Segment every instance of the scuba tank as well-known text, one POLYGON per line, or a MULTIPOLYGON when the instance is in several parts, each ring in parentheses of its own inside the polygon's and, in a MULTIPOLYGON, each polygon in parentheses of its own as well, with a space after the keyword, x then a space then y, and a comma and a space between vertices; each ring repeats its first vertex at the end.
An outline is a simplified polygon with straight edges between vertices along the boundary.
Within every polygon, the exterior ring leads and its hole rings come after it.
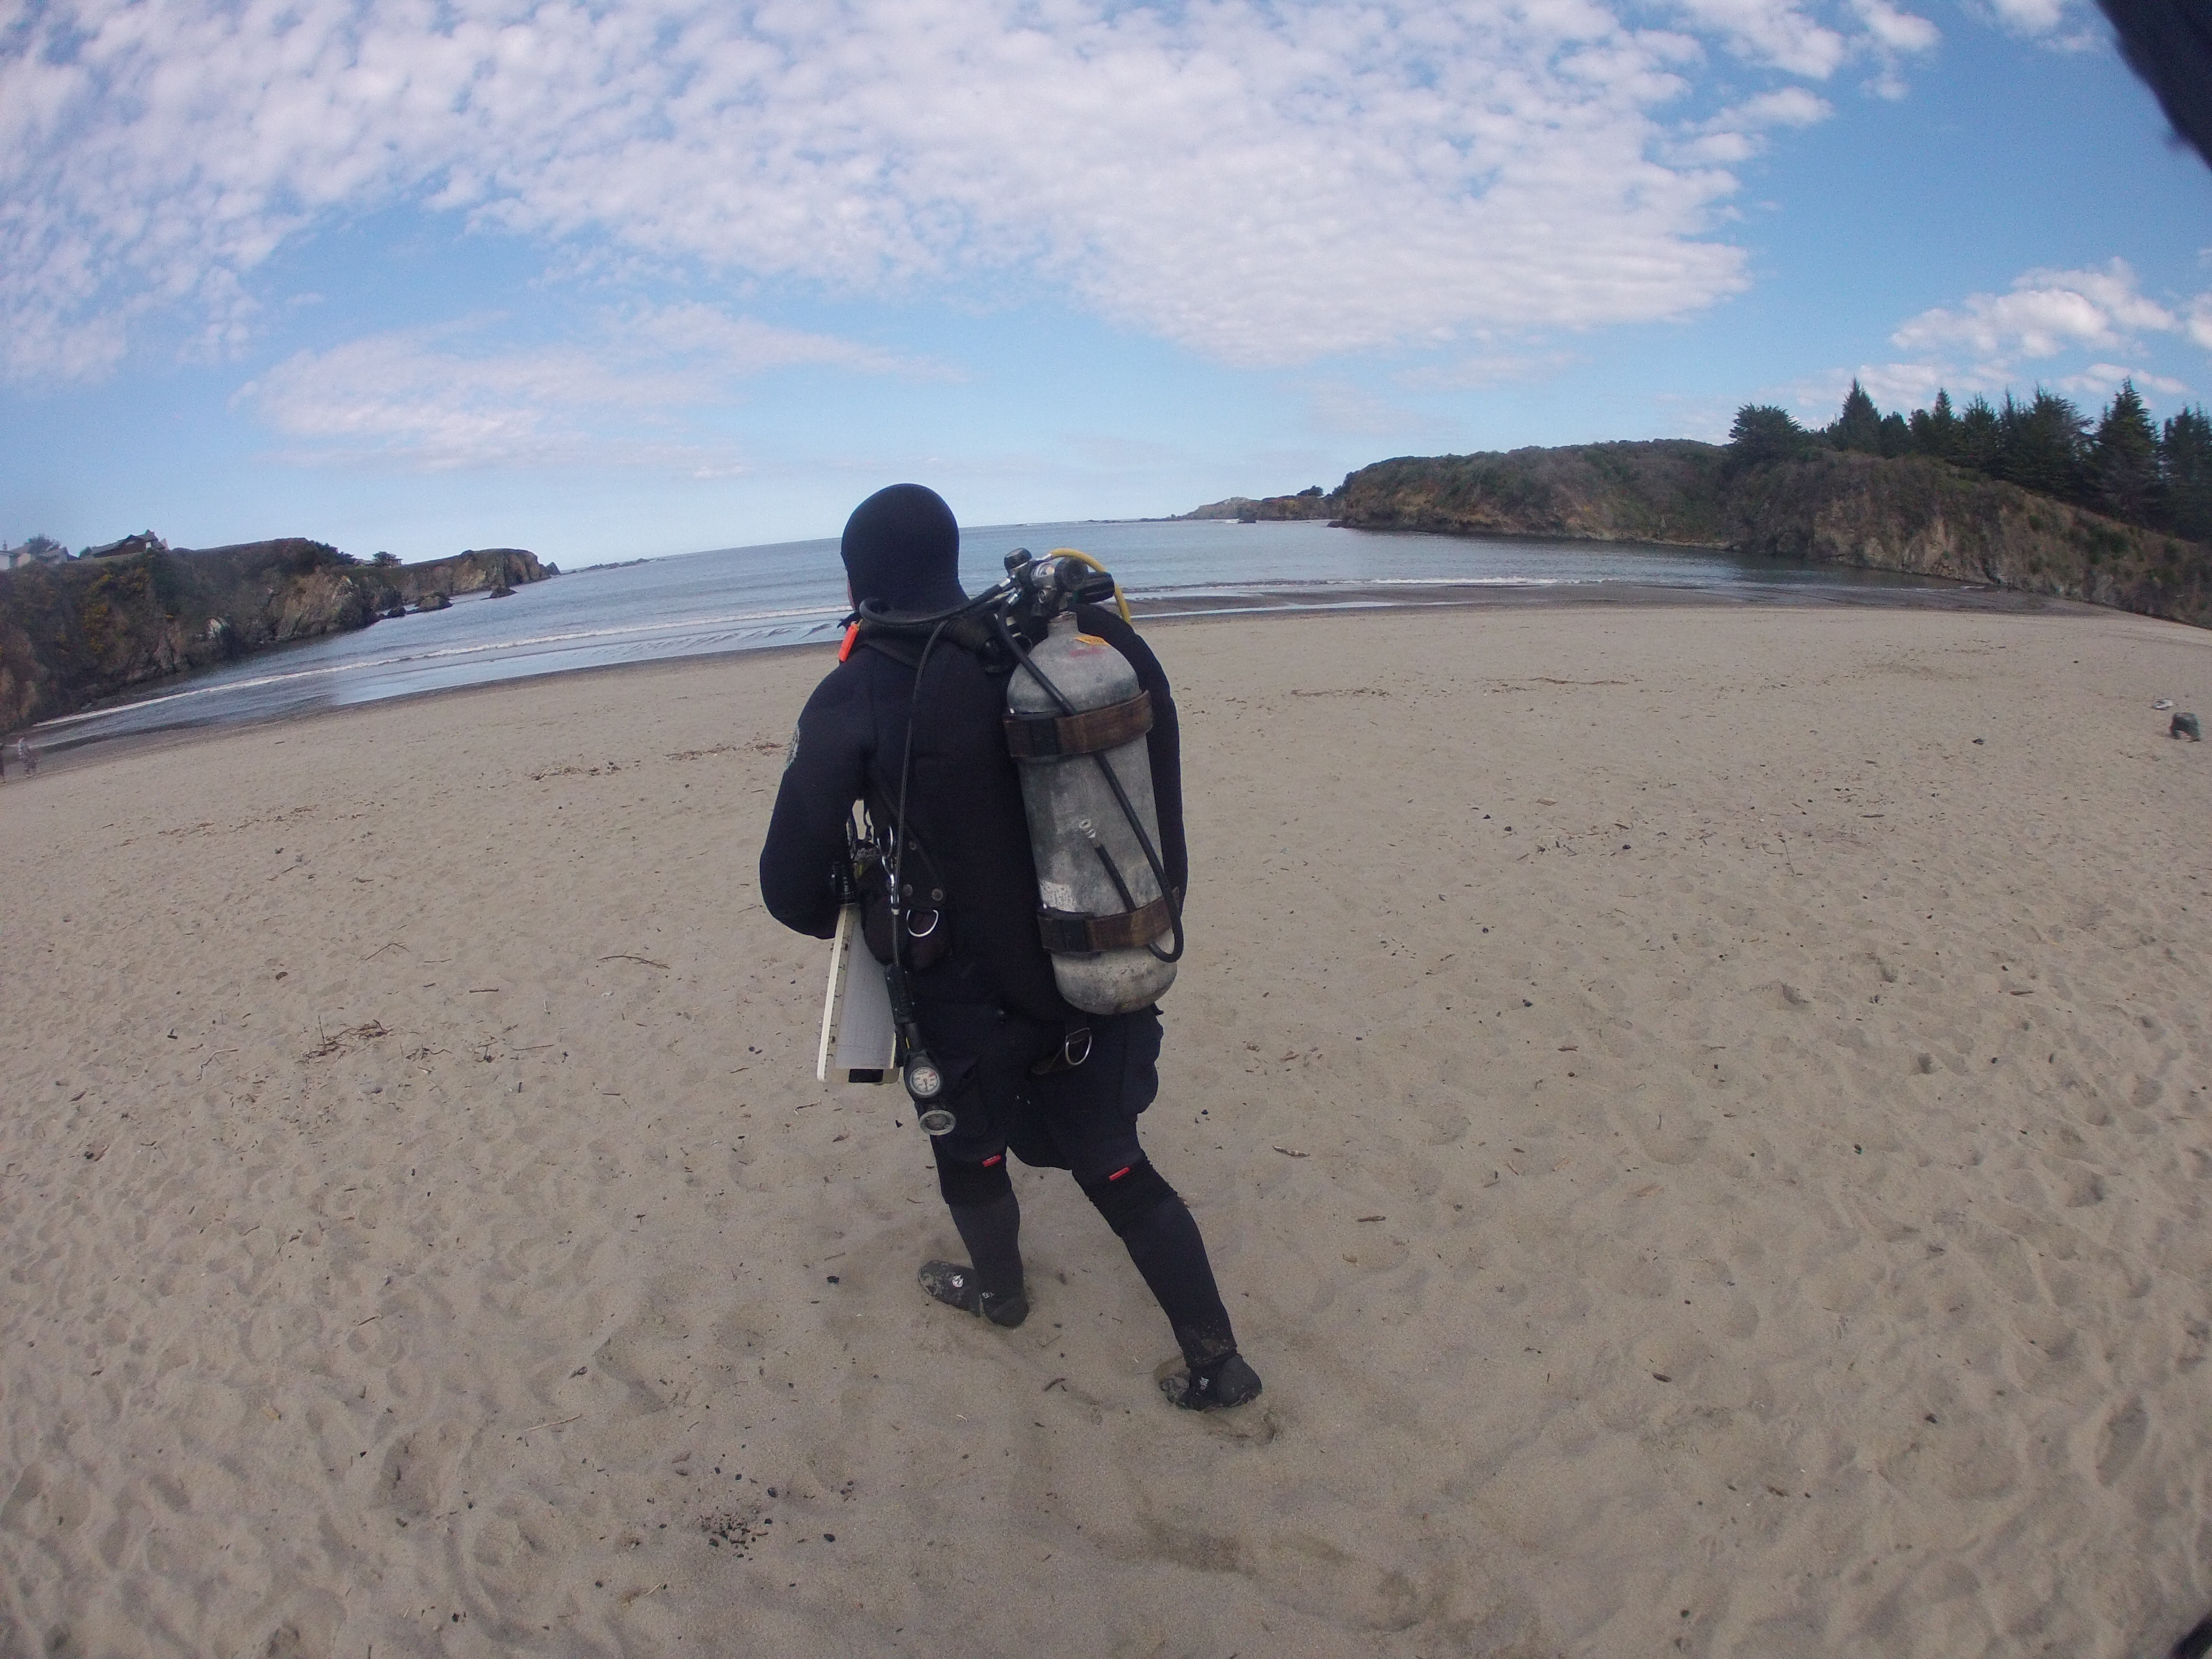
MULTIPOLYGON (((915 670, 917 694, 932 653, 942 641, 976 653, 988 672, 1008 675, 1005 737, 1018 769, 1041 902, 1036 922, 1062 999, 1082 1012, 1106 1016, 1147 1008, 1170 987, 1184 945, 1181 890, 1167 890, 1146 735, 1154 721, 1152 701, 1128 660, 1103 640, 1081 634, 1072 606, 1120 599, 1115 579, 1087 555, 1063 549, 1041 560, 1018 548, 1006 556, 1006 580, 982 595, 939 612, 901 615, 876 600, 861 600, 851 618, 844 652, 863 637, 915 670)), ((935 1104, 943 1074, 923 1050, 907 983, 906 927, 893 927, 885 974, 908 1091, 932 1134, 951 1129, 954 1115, 935 1104)), ((908 894, 906 805, 913 753, 910 732, 895 796, 883 803, 896 837, 879 854, 893 894, 908 894)))
POLYGON ((1103 640, 1081 634, 1072 612, 1053 616, 1046 638, 1021 655, 1009 678, 1006 731, 1018 768, 1041 900, 1039 925, 1060 995, 1077 1010, 1103 1016, 1147 1008, 1172 985, 1178 951, 1163 952, 1159 943, 1179 933, 1180 894, 1164 894, 1158 864, 1158 825, 1146 735, 1153 722, 1151 700, 1127 660, 1103 640))

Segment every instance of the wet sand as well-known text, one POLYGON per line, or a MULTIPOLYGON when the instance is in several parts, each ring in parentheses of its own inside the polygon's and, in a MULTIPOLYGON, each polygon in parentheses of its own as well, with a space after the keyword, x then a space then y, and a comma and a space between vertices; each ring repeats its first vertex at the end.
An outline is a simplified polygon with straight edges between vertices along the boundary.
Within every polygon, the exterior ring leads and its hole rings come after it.
POLYGON ((2212 1169, 2212 753, 2168 739, 2154 698, 2212 713, 2212 635, 2113 613, 1556 606, 1161 623, 1185 725, 1194 893, 1148 1146, 1196 1209, 1266 1395, 1218 1419, 1173 1412, 1152 1382, 1173 1345, 1119 1246, 1062 1175, 1020 1170, 1036 1312, 1009 1334, 928 1304, 912 1267, 955 1243, 902 1097, 811 1079, 825 947, 782 933, 759 909, 751 871, 792 719, 828 652, 759 653, 486 688, 101 755, 0 787, 7 1047, 0 1063, 0 1653, 726 1653, 2126 1655, 2160 1650, 2212 1604, 2212 1241, 2203 1195, 2212 1169))

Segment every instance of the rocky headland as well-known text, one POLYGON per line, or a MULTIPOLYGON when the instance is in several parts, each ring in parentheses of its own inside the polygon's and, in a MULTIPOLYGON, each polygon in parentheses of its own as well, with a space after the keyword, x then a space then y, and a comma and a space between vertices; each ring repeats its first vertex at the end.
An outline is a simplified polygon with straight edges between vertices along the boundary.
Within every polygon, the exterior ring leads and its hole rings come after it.
POLYGON ((453 594, 498 590, 559 574, 524 549, 477 550, 418 564, 360 561, 322 542, 293 538, 203 550, 172 549, 148 533, 66 562, 31 564, 0 574, 0 731, 66 714, 148 682, 210 665, 281 643, 362 628, 409 606, 434 608, 453 594))
POLYGON ((1250 522, 1332 519, 1334 515, 1333 497, 1316 485, 1293 495, 1261 498, 1232 496, 1176 516, 1183 520, 1250 522))
POLYGON ((1767 558, 1922 574, 2091 602, 2201 626, 2212 626, 2212 548, 2113 519, 1925 457, 1890 458, 1832 451, 1747 465, 1727 447, 1688 441, 1656 441, 1384 460, 1352 472, 1334 492, 1214 502, 1186 518, 1322 519, 1347 527, 1608 542, 1628 541, 1730 550, 1767 558))

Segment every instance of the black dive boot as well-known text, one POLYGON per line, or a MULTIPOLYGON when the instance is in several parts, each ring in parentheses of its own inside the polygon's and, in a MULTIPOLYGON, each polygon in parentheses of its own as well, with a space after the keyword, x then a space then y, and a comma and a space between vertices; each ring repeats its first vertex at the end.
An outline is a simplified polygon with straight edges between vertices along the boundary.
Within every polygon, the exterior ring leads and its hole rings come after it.
POLYGON ((1124 1243, 1133 1262, 1169 1320, 1186 1363, 1186 1370, 1159 1377, 1162 1392, 1178 1407, 1202 1410, 1240 1406, 1260 1395, 1261 1377, 1240 1356, 1197 1224, 1186 1203, 1146 1159, 1083 1188, 1124 1243))
POLYGON ((1159 1388, 1175 1406, 1189 1410, 1224 1409, 1240 1406, 1256 1397, 1262 1390, 1261 1378, 1236 1349, 1233 1338, 1177 1329, 1176 1334, 1186 1358, 1187 1370, 1160 1378, 1159 1388))
POLYGON ((982 1289, 974 1268, 940 1260, 927 1261, 919 1270, 919 1281, 930 1296, 944 1304, 981 1316, 1000 1328, 1012 1328, 1022 1324, 1030 1310, 1024 1291, 1018 1290, 1009 1294, 996 1294, 982 1289))
POLYGON ((1011 1328, 1021 1325, 1029 1311, 1018 1243, 1021 1212, 1009 1184, 1002 1193, 983 1202, 950 1204, 950 1213, 975 1266, 932 1260, 920 1268, 920 1280, 933 1298, 982 1316, 999 1327, 1011 1328))

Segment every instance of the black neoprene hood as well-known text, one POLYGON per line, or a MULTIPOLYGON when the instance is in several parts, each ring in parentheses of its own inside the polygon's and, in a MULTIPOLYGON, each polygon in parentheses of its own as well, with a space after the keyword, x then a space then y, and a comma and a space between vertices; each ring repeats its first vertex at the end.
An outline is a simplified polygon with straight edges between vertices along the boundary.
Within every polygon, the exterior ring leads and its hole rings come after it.
POLYGON ((959 530, 951 508, 935 492, 920 484, 901 483, 878 490, 854 511, 842 533, 841 553, 855 602, 875 599, 898 612, 927 612, 959 605, 966 597, 958 580, 959 530))

